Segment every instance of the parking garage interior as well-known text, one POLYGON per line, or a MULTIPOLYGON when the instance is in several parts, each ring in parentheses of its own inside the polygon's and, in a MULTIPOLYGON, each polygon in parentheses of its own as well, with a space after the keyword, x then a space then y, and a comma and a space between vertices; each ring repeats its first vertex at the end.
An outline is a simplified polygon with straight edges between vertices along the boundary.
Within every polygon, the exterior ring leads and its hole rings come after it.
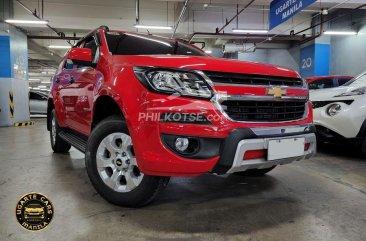
MULTIPOLYGON (((0 240, 176 240, 353 240, 365 240, 366 208, 366 114, 365 110, 366 78, 366 2, 362 0, 301 0, 295 1, 273 0, 91 0, 0 0, 0 240), (225 65, 249 64, 239 69, 240 75, 230 75, 230 91, 239 95, 236 81, 247 76, 252 62, 259 65, 262 72, 274 68, 281 73, 294 72, 298 77, 287 76, 282 79, 300 79, 310 107, 303 114, 313 120, 306 132, 314 129, 316 140, 311 158, 288 163, 280 161, 276 168, 264 175, 240 175, 219 173, 214 169, 199 175, 171 175, 169 183, 152 203, 137 208, 114 204, 104 198, 88 177, 83 147, 75 145, 66 153, 56 153, 52 141, 52 118, 50 104, 58 93, 55 87, 58 75, 62 72, 72 50, 80 47, 80 43, 93 31, 126 31, 133 36, 152 37, 154 42, 173 41, 192 46, 205 57, 236 62, 203 62, 199 56, 190 65, 186 63, 181 69, 200 70, 199 65, 215 65, 211 72, 219 71, 225 65), (38 232, 26 228, 14 213, 22 197, 30 193, 45 195, 53 203, 53 219, 38 232), (277 3, 284 8, 294 5, 290 16, 273 26, 277 3)), ((291 97, 290 87, 283 82, 279 89, 266 80, 276 100, 291 97)), ((179 145, 196 141, 193 131, 187 138, 175 138, 175 146, 163 146, 170 153, 178 153, 179 145)), ((204 78, 215 91, 216 86, 225 86, 228 82, 217 83, 206 70, 204 78)), ((286 121, 276 121, 269 126, 282 128, 278 135, 286 133, 286 121)), ((210 142, 210 150, 223 156, 224 142, 217 146, 210 142)), ((224 122, 236 122, 229 113, 215 106, 215 111, 224 111, 224 122)), ((269 133, 268 122, 254 123, 262 132, 269 133)), ((128 126, 133 112, 121 108, 128 126)), ((110 104, 101 115, 116 114, 110 104)), ((158 90, 142 84, 139 88, 146 87, 148 95, 158 90)), ((257 105, 256 118, 266 118, 257 105)), ((184 130, 184 123, 177 121, 175 129, 184 130)), ((144 123, 128 130, 142 131, 144 123)), ((154 146, 147 137, 139 142, 154 146)), ((103 117, 99 116, 98 123, 93 121, 92 129, 97 127, 103 117)), ((150 60, 146 65, 150 68, 158 63, 150 60)), ((179 110, 180 106, 170 106, 170 112, 179 110)), ((76 89, 77 100, 85 96, 76 89)), ((155 141, 166 145, 164 136, 155 141)), ((204 104, 201 97, 194 108, 204 104)), ((254 124, 249 121, 240 121, 243 125, 254 124)), ((269 88, 262 95, 272 95, 269 88)), ((265 143, 275 137, 264 137, 265 143)), ((267 162, 260 167, 272 167, 267 162)), ((151 154, 152 163, 158 158, 151 154)), ((241 118, 247 118, 246 114, 239 113, 241 118)), ((225 130, 221 125, 215 131, 225 130)), ((270 112, 272 117, 278 112, 270 112)), ((207 135, 212 131, 207 127, 207 135)), ((85 145, 93 142, 89 139, 85 145)))

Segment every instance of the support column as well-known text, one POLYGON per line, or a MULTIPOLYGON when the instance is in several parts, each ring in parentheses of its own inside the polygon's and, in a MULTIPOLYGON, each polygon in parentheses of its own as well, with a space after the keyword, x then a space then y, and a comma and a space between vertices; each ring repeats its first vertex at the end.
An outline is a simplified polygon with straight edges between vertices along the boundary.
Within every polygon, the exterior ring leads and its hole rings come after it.
POLYGON ((300 73, 302 77, 325 76, 329 75, 330 69, 330 38, 327 36, 322 36, 302 46, 300 52, 300 73))
MULTIPOLYGON (((1 24, 0 27, 0 102, 0 126, 10 126, 17 122, 22 122, 29 121, 29 94, 28 71, 28 61, 27 36, 14 27, 7 24, 1 24)), ((5 7, 0 9, 0 15, 3 19, 12 18, 13 15, 12 0, 0 0, 0 5, 5 7)))

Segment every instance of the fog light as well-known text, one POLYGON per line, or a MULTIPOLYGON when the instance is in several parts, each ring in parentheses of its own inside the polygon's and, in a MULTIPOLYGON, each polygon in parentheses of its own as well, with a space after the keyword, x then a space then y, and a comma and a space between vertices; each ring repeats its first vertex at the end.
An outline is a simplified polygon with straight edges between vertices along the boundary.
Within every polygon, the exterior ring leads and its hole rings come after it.
POLYGON ((334 116, 335 115, 341 111, 341 105, 337 104, 333 104, 329 106, 327 110, 327 114, 330 116, 334 116))
POLYGON ((175 147, 177 151, 182 152, 186 151, 189 145, 189 139, 187 138, 182 138, 180 137, 175 140, 175 147))

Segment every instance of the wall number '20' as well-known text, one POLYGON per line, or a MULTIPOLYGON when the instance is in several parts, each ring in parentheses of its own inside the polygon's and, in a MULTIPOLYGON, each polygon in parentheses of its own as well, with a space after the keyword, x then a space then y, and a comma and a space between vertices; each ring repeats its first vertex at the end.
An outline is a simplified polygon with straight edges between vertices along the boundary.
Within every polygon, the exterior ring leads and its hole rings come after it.
POLYGON ((302 60, 302 69, 310 68, 312 65, 312 58, 310 57, 307 58, 302 60))

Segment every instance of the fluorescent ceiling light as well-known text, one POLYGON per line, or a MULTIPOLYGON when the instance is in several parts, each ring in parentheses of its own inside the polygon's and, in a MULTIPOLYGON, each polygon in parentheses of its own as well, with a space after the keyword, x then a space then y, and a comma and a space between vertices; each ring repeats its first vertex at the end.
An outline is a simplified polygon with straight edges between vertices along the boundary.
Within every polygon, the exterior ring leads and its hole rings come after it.
POLYGON ((205 53, 210 54, 212 54, 212 50, 205 50, 205 53))
POLYGON ((29 78, 29 81, 40 81, 40 79, 36 78, 29 78))
POLYGON ((40 85, 39 84, 38 88, 44 89, 48 87, 44 85, 40 85))
POLYGON ((8 19, 6 20, 5 21, 5 22, 15 24, 39 24, 43 25, 48 24, 48 21, 42 20, 20 20, 12 19, 8 19))
POLYGON ((53 49, 70 49, 71 47, 71 46, 57 45, 49 45, 48 48, 53 49))
POLYGON ((134 27, 140 29, 138 28, 145 29, 157 29, 166 30, 170 30, 173 28, 170 26, 159 26, 143 25, 134 25, 134 27))
POLYGON ((33 90, 39 90, 41 89, 37 87, 33 87, 33 90))
POLYGON ((357 32, 353 31, 325 31, 324 34, 327 35, 357 35, 357 32))
POLYGON ((233 29, 232 31, 235 33, 268 33, 268 30, 264 30, 248 29, 233 29))
POLYGON ((41 81, 42 84, 50 84, 52 82, 48 81, 41 81))

